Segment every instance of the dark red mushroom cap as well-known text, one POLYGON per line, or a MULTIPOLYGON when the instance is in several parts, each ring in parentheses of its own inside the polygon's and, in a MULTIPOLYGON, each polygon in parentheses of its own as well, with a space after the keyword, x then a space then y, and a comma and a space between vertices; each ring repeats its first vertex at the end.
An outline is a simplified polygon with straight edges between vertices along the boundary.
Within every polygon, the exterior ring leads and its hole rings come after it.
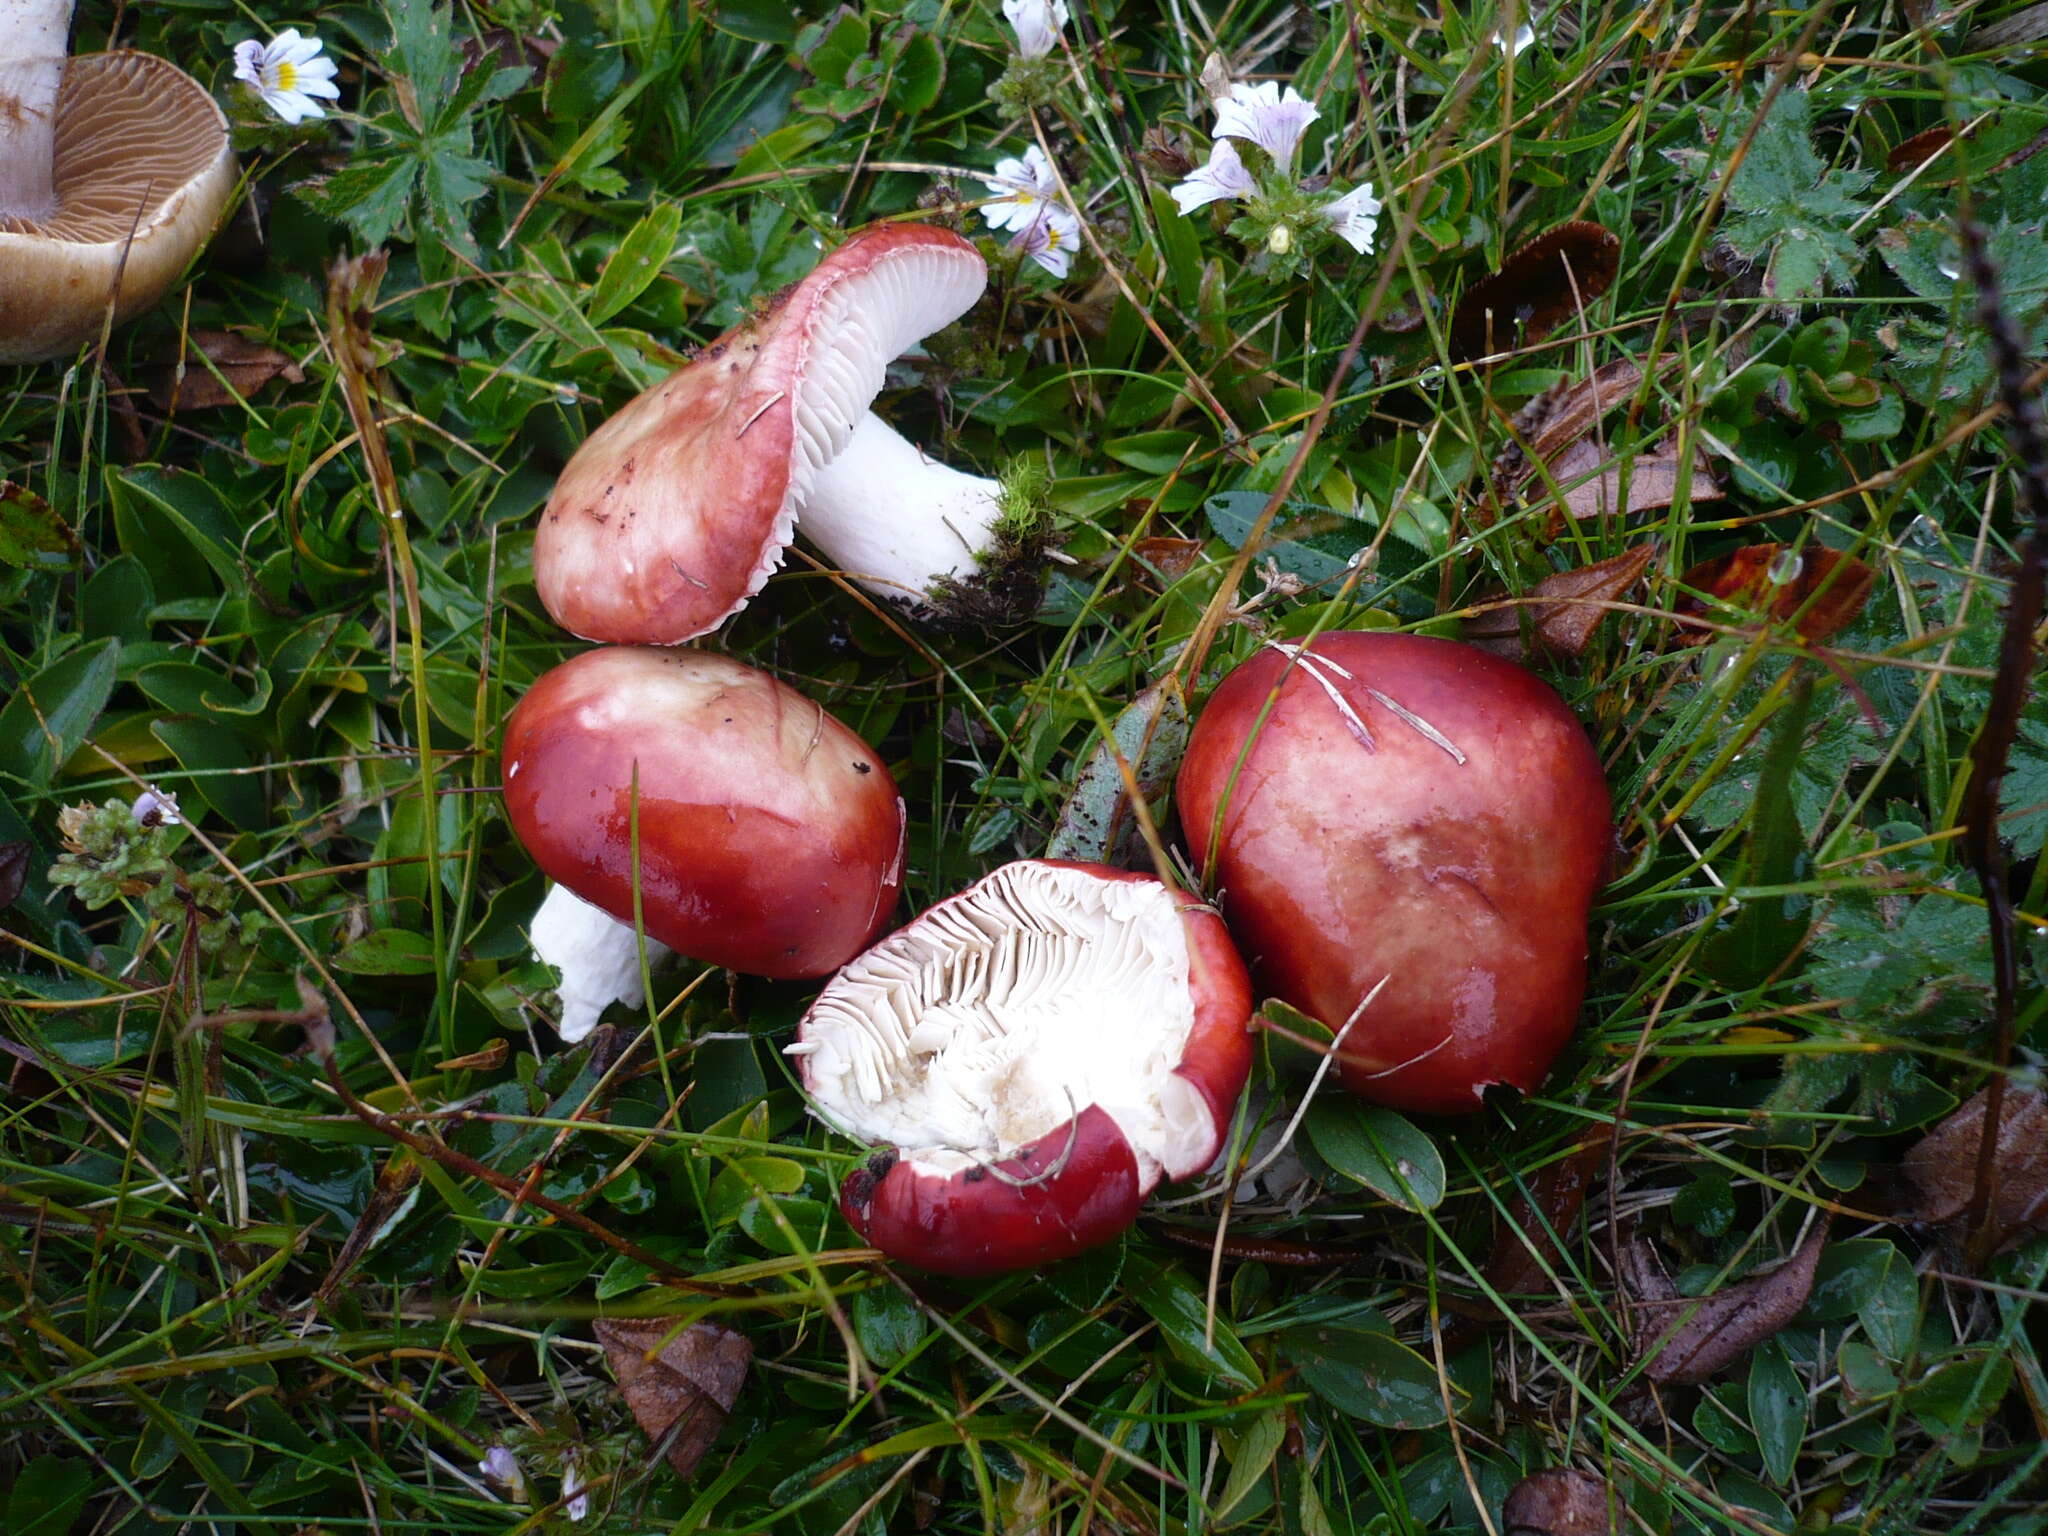
POLYGON ((892 777, 873 749, 814 702, 766 674, 725 657, 702 652, 615 648, 590 651, 549 671, 534 684, 510 716, 504 740, 504 802, 521 841, 547 875, 623 923, 631 923, 634 800, 637 812, 643 917, 648 935, 687 956, 743 972, 781 978, 823 976, 860 951, 888 922, 899 892, 905 836, 905 811, 892 777))
POLYGON ((1467 644, 1382 633, 1326 633, 1305 649, 1273 645, 1226 677, 1197 721, 1178 779, 1177 807, 1198 868, 1207 870, 1229 926, 1261 987, 1338 1031, 1377 984, 1387 983, 1345 1035, 1341 1066, 1344 1084, 1375 1103, 1428 1112, 1470 1111, 1491 1083, 1533 1091, 1570 1035, 1583 994, 1590 906, 1603 881, 1610 807, 1601 763, 1582 727, 1553 690, 1529 672, 1467 644))
POLYGON ((812 272, 664 381, 633 400, 587 439, 561 474, 537 529, 533 572, 541 600, 559 624, 584 638, 634 644, 671 644, 706 633, 744 606, 781 563, 812 483, 852 440, 882 384, 887 363, 970 308, 986 286, 986 265, 972 244, 949 230, 897 223, 863 231, 826 256, 812 272))
POLYGON ((894 1258, 928 1271, 963 1276, 999 1273, 1055 1262, 1110 1240, 1132 1223, 1145 1196, 1162 1180, 1192 1177, 1216 1158, 1251 1066, 1250 989, 1243 967, 1213 911, 1148 875, 1061 860, 1012 862, 893 933, 839 972, 805 1016, 793 1047, 818 1113, 854 1138, 886 1148, 844 1182, 841 1207, 858 1233, 894 1258))

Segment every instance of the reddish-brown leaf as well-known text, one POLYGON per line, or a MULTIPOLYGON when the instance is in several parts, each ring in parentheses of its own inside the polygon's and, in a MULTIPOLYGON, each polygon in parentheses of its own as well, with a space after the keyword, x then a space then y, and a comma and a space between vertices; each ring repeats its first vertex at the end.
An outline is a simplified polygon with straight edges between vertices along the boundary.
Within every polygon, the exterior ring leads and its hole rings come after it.
MULTIPOLYGON (((1721 603, 1790 623, 1803 638, 1817 642, 1827 639, 1855 620, 1870 596, 1877 574, 1866 563, 1816 543, 1796 553, 1780 543, 1751 545, 1692 567, 1682 578, 1683 585, 1721 603)), ((1701 616, 1709 612, 1705 602, 1684 596, 1676 606, 1681 615, 1701 616)), ((1681 623, 1681 628, 1703 638, 1705 629, 1681 623)))
POLYGON ((1801 1309, 1812 1289, 1817 1263, 1826 1241, 1826 1226, 1818 1225, 1790 1258, 1770 1272, 1741 1280, 1703 1298, 1677 1296, 1648 1241, 1638 1235, 1623 1248, 1623 1281, 1635 1307, 1635 1340, 1639 1354, 1647 1357, 1646 1375, 1655 1382, 1698 1385, 1743 1358, 1757 1345, 1784 1328, 1801 1309))
POLYGON ((1504 1536, 1617 1536, 1627 1528, 1627 1507, 1604 1480, 1571 1468, 1550 1468, 1525 1478, 1510 1491, 1501 1508, 1504 1536))
POLYGON ((1545 577, 1532 588, 1520 606, 1499 608, 1479 615, 1467 624, 1465 638, 1510 659, 1523 660, 1527 652, 1517 612, 1525 607, 1531 618, 1530 638, 1535 650, 1568 659, 1581 657, 1609 607, 1640 580, 1654 552, 1654 544, 1643 543, 1615 557, 1545 577))
POLYGON ((1594 1133, 1568 1156, 1543 1167, 1510 1205, 1506 1219, 1497 1223, 1484 1275, 1496 1292, 1506 1297, 1548 1291, 1562 1262, 1561 1244, 1571 1237, 1591 1184, 1607 1164, 1612 1138, 1609 1132, 1594 1133))
POLYGON ((1188 573, 1201 559, 1203 547, 1202 541, 1162 536, 1142 539, 1132 545, 1132 554, 1170 584, 1188 573))
POLYGON ((25 885, 31 844, 24 841, 0 843, 0 910, 4 910, 20 897, 25 885))
MULTIPOLYGON (((1998 1182, 1992 1209, 1993 1251, 2001 1251, 2048 1227, 2048 1094, 2008 1084, 2002 1100, 1994 1151, 1998 1182)), ((1912 1218, 1932 1224, 1964 1219, 1974 1195, 1979 1156, 1988 1110, 1988 1090, 1981 1091, 1949 1115, 1907 1152, 1900 1169, 1915 1195, 1912 1218)))
POLYGON ((1950 127, 1944 125, 1928 129, 1912 136, 1895 146, 1887 155, 1887 168, 1894 173, 1910 172, 1923 164, 1948 143, 1954 135, 1950 127))
POLYGON ((1591 221, 1574 221, 1553 228, 1515 251, 1497 271, 1467 289, 1453 314, 1449 340, 1453 360, 1466 361, 1541 339, 1607 290, 1618 272, 1620 241, 1611 231, 1591 221))
POLYGON ((713 1444, 744 1383, 751 1360, 751 1345, 743 1335, 715 1323, 699 1322, 678 1330, 672 1322, 659 1319, 598 1319, 592 1326, 637 1423, 658 1448, 666 1442, 666 1457, 679 1476, 688 1478, 713 1444))
POLYGON ((150 400, 165 412, 214 408, 250 398, 277 377, 292 383, 303 382, 303 371, 291 357, 261 342, 228 331, 196 330, 186 336, 187 347, 177 363, 154 370, 149 389, 150 400), (220 376, 206 366, 209 360, 220 376))

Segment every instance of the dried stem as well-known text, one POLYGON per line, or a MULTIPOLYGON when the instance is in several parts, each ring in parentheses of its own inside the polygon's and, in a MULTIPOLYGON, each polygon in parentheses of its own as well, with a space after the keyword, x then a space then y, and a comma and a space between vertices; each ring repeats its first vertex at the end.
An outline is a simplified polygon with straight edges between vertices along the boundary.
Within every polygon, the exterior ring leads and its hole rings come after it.
POLYGON ((2029 389, 2028 370, 2018 335, 2001 302, 1998 274, 1990 259, 1982 226, 1968 216, 1959 219, 1959 230, 1977 295, 1977 316, 1988 337, 2011 442, 2019 465, 2019 508, 2029 527, 2018 549, 2018 567, 2009 594, 1999 659, 1984 723, 1971 749, 1971 775, 1961 807, 1963 852, 1978 876, 1989 918, 1994 982, 1994 1059, 1969 1217, 1968 1254, 1972 1267, 1981 1267, 1996 1239, 1997 1144, 2007 1069, 2013 1051, 2017 986, 2016 925, 2005 854, 1998 832, 1999 795, 2034 665, 2034 634, 2041 621, 2048 568, 2048 441, 2038 396, 2029 389))

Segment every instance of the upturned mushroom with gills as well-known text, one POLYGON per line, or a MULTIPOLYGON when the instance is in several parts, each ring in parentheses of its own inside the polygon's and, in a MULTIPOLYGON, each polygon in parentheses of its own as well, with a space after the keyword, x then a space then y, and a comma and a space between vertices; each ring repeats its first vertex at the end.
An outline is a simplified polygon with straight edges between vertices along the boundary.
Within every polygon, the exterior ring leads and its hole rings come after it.
POLYGON ((1271 641, 1222 680, 1197 720, 1177 779, 1176 806, 1194 858, 1260 986, 1337 1033, 1341 1082, 1359 1096, 1390 1107, 1437 1113, 1472 1112, 1495 1083, 1533 1092, 1570 1036, 1585 987, 1590 907, 1603 882, 1611 837, 1608 793, 1600 760, 1581 725, 1553 689, 1531 673, 1466 643, 1381 632, 1329 632, 1304 645, 1271 641))
POLYGON ((672 645, 711 631, 747 604, 780 565, 799 531, 833 564, 871 591, 912 611, 944 607, 953 589, 975 585, 989 563, 1031 560, 1030 549, 1008 547, 1031 519, 999 483, 938 464, 869 410, 892 359, 968 311, 985 288, 986 264, 970 242, 942 229, 899 223, 858 233, 754 316, 706 347, 696 359, 625 406, 586 440, 560 475, 537 529, 533 572, 543 603, 559 624, 586 639, 672 645))
POLYGON ((206 88, 171 64, 141 52, 121 51, 66 58, 72 0, 0 0, 0 364, 31 363, 65 355, 99 335, 110 308, 117 324, 158 302, 212 234, 237 180, 226 120, 206 88))
POLYGON ((608 647, 575 657, 538 678, 508 719, 503 746, 505 803, 514 831, 553 885, 530 927, 535 951, 562 972, 560 1034, 573 1043, 589 1033, 610 1001, 641 1002, 641 931, 649 939, 650 963, 670 951, 745 973, 783 979, 825 976, 856 954, 887 926, 899 894, 906 835, 906 812, 891 775, 874 750, 819 705, 767 674, 731 659, 703 652, 608 647), (641 929, 634 928, 636 865, 641 929))
POLYGON ((817 1114, 850 1137, 881 1148, 843 1182, 840 1207, 860 1235, 893 1258, 925 1271, 962 1277, 1008 1272, 1062 1260, 1111 1240, 1132 1223, 1155 1185, 1201 1173, 1220 1150, 1251 1064, 1250 991, 1244 968, 1214 911, 1149 875, 1073 862, 1039 860, 1010 863, 896 931, 839 971, 804 1017, 791 1047, 817 1114))

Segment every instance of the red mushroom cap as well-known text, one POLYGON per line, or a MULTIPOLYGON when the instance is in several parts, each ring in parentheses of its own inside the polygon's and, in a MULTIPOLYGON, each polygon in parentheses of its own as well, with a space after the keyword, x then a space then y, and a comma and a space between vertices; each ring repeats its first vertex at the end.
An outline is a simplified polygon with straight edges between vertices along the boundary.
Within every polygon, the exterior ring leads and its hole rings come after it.
POLYGON ((1341 1065, 1347 1087, 1376 1103, 1429 1112, 1470 1111, 1490 1083, 1534 1090, 1571 1033, 1583 993, 1590 905, 1603 882, 1610 806, 1600 761, 1583 729, 1554 691, 1529 672, 1466 644, 1390 633, 1329 633, 1305 648, 1270 646, 1236 669, 1218 687, 1194 728, 1178 779, 1177 808, 1198 866, 1211 874, 1229 926, 1262 988, 1339 1031, 1374 987, 1387 982, 1345 1035, 1341 1065))
POLYGON ((900 1261, 935 1272, 969 1277, 1053 1263, 1110 1240, 1134 1221, 1142 1200, 1162 1178, 1186 1178, 1209 1166, 1220 1149, 1251 1064, 1249 981, 1221 923, 1205 905, 1145 874, 1059 860, 1009 863, 881 941, 838 973, 805 1016, 793 1047, 819 1113, 856 1138, 887 1147, 844 1182, 841 1207, 862 1237, 900 1261))
POLYGON ((807 492, 820 469, 843 450, 882 385, 888 362, 971 307, 985 287, 986 265, 971 243, 949 231, 919 224, 894 224, 863 231, 826 256, 812 272, 669 378, 633 400, 587 439, 561 474, 537 529, 533 569, 541 600, 558 623, 585 639, 641 644, 672 644, 706 633, 744 606, 781 563, 807 492))
POLYGON ((823 976, 857 953, 887 924, 899 892, 906 828, 904 806, 891 776, 872 748, 812 701, 768 675, 730 659, 705 652, 615 648, 586 652, 541 676, 512 712, 504 741, 505 804, 520 841, 549 876, 625 924, 631 921, 634 795, 637 807, 643 918, 647 934, 690 958, 779 979, 823 976))

